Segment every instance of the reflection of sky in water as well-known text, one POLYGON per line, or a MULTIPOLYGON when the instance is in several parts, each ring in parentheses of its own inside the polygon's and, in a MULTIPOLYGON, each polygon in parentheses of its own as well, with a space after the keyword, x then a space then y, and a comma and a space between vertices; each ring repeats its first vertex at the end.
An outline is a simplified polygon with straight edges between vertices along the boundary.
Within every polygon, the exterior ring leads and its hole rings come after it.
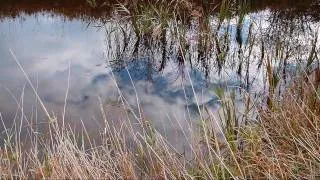
MULTIPOLYGON (((118 99, 118 93, 111 75, 111 69, 105 68, 104 52, 106 48, 104 42, 105 36, 103 31, 90 26, 79 20, 65 21, 62 17, 41 15, 23 16, 19 19, 5 19, 0 22, 0 53, 1 57, 0 84, 0 111, 9 125, 18 107, 9 92, 19 99, 23 91, 23 87, 26 83, 25 77, 8 52, 10 48, 14 51, 18 59, 30 77, 37 89, 49 112, 53 112, 59 117, 62 113, 65 95, 68 82, 69 62, 71 62, 70 91, 68 99, 67 118, 79 124, 78 120, 82 119, 85 123, 97 127, 100 114, 98 96, 102 99, 104 105, 114 102, 118 99)), ((137 91, 141 105, 146 116, 154 121, 157 127, 174 128, 167 118, 173 116, 180 121, 186 120, 186 106, 194 110, 196 101, 189 81, 182 83, 181 79, 177 77, 177 73, 172 71, 174 65, 168 65, 162 74, 154 73, 149 76, 146 59, 131 63, 128 67, 137 91)), ((190 75, 200 104, 206 104, 211 108, 215 108, 216 100, 213 91, 215 84, 211 83, 206 83, 202 73, 197 70, 191 70, 190 75)), ((126 69, 118 71, 113 71, 120 88, 131 105, 136 106, 135 93, 126 69)), ((25 113, 30 115, 34 111, 36 99, 30 87, 26 86, 24 93, 24 101, 25 113)), ((115 115, 111 115, 111 120, 119 118, 115 115)), ((234 84, 237 80, 229 82, 234 84)))
MULTIPOLYGON (((71 63, 70 90, 68 95, 66 119, 77 126, 81 124, 80 119, 84 122, 88 130, 98 133, 97 129, 102 122, 99 98, 106 109, 108 120, 118 124, 127 118, 119 106, 115 105, 119 100, 119 93, 113 79, 112 73, 118 85, 129 104, 138 112, 136 91, 145 117, 152 120, 157 128, 169 136, 180 126, 173 121, 179 121, 184 129, 190 113, 193 119, 198 117, 196 102, 213 110, 218 106, 217 98, 214 94, 214 89, 218 86, 239 86, 239 77, 237 73, 237 67, 226 66, 219 77, 213 68, 208 80, 204 77, 204 73, 197 69, 179 69, 177 61, 170 56, 162 72, 158 72, 156 67, 148 67, 153 63, 148 62, 148 55, 138 60, 132 60, 132 56, 124 57, 130 59, 126 69, 111 69, 106 61, 113 60, 109 53, 114 51, 117 46, 112 46, 113 40, 105 33, 112 30, 92 26, 80 20, 66 20, 62 17, 39 14, 30 16, 24 15, 17 19, 5 18, 0 21, 0 53, 1 57, 0 66, 0 112, 6 124, 10 125, 15 117, 19 117, 18 106, 13 95, 19 103, 23 102, 24 112, 30 119, 34 118, 37 110, 37 119, 41 121, 45 120, 31 87, 27 85, 25 77, 9 53, 9 49, 13 50, 32 81, 49 112, 54 113, 61 121, 67 87, 69 70, 69 63, 71 63), (186 72, 190 73, 191 80, 197 96, 195 97, 186 72), (182 71, 185 72, 184 80, 178 73, 182 71), (131 82, 128 72, 130 73, 136 92, 131 82)), ((259 92, 265 87, 263 76, 264 71, 257 70, 257 62, 262 54, 259 39, 269 32, 268 11, 265 12, 253 13, 245 17, 241 32, 241 45, 245 58, 248 53, 250 43, 248 38, 249 28, 251 24, 261 28, 258 32, 257 39, 253 45, 252 55, 248 57, 250 77, 250 81, 257 79, 248 91, 259 92)), ((238 62, 237 56, 239 45, 237 39, 237 19, 233 18, 229 24, 223 24, 218 34, 222 36, 229 27, 231 51, 227 54, 227 59, 235 58, 238 62)), ((108 22, 105 28, 111 28, 114 22, 108 22)), ((191 40, 193 34, 189 31, 191 40)), ((213 17, 212 24, 216 23, 213 17)), ((289 64, 288 69, 294 66, 289 64)), ((305 45, 310 41, 305 40, 305 45)), ((269 45, 273 47, 272 41, 269 45)))

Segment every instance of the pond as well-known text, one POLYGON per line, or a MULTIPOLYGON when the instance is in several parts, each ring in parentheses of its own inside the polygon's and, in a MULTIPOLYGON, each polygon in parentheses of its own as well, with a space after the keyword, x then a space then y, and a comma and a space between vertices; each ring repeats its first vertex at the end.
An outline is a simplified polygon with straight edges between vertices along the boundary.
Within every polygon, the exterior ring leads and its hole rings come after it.
MULTIPOLYGON (((216 92, 218 88, 237 92, 237 103, 247 93, 257 97, 264 97, 270 93, 279 94, 297 73, 314 66, 318 60, 319 3, 311 1, 298 2, 284 1, 280 3, 249 1, 252 3, 229 4, 229 8, 223 9, 221 4, 209 8, 200 3, 199 8, 192 11, 190 17, 184 18, 172 16, 165 10, 159 13, 140 10, 139 14, 129 13, 121 6, 115 11, 105 5, 95 9, 84 3, 58 1, 29 4, 23 1, 7 2, 0 2, 0 102, 1 119, 7 128, 22 121, 22 133, 27 133, 26 127, 32 126, 40 133, 45 134, 47 119, 46 111, 60 123, 65 120, 72 129, 86 128, 90 135, 97 136, 104 131, 103 126, 105 119, 120 128, 127 118, 149 119, 156 128, 175 143, 180 143, 183 135, 179 129, 189 128, 186 122, 198 120, 204 106, 215 113, 219 107, 220 102, 216 92), (267 77, 270 67, 276 83, 271 89, 267 77)), ((3 125, 0 129, 4 133, 3 125)))

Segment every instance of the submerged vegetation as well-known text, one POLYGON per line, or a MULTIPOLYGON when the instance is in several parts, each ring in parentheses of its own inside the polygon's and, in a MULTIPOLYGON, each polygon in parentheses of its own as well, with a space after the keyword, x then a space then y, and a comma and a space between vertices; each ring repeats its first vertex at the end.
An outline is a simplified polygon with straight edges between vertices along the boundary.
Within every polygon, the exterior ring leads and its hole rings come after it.
MULTIPOLYGON (((213 73, 222 77, 234 72, 240 84, 237 90, 220 87, 213 90, 219 101, 219 109, 215 111, 197 103, 198 120, 194 121, 184 120, 187 125, 182 127, 180 119, 171 119, 172 123, 178 126, 177 132, 181 133, 185 142, 183 151, 178 148, 145 117, 137 95, 137 110, 131 106, 118 87, 118 104, 123 110, 118 127, 108 120, 107 107, 101 103, 101 114, 105 123, 97 144, 83 126, 82 132, 76 132, 61 120, 47 112, 47 134, 40 134, 30 119, 23 118, 12 127, 6 127, 0 112, 0 118, 5 129, 2 135, 4 142, 0 150, 0 178, 39 178, 128 179, 292 179, 315 179, 320 177, 320 146, 319 142, 320 104, 319 93, 320 77, 318 63, 318 27, 309 23, 310 14, 298 17, 280 18, 284 14, 279 11, 271 11, 268 20, 256 21, 247 18, 253 4, 260 5, 255 1, 222 0, 218 2, 177 0, 167 1, 135 1, 121 1, 112 7, 111 17, 100 21, 97 26, 105 28, 109 50, 105 53, 113 70, 125 69, 130 62, 146 58, 152 72, 162 72, 170 60, 178 65, 179 74, 191 81, 187 67, 201 69, 208 81, 213 73), (262 74, 263 92, 254 92, 252 89, 259 73, 262 74), (26 128, 28 137, 24 140, 21 136, 22 128, 26 128), (238 95, 242 98, 240 102, 235 99, 238 95), (26 119, 27 127, 21 126, 26 119)), ((89 0, 92 9, 110 6, 109 4, 89 0)), ((11 57, 18 61, 13 52, 11 57)), ((19 107, 21 115, 24 107, 19 107)))

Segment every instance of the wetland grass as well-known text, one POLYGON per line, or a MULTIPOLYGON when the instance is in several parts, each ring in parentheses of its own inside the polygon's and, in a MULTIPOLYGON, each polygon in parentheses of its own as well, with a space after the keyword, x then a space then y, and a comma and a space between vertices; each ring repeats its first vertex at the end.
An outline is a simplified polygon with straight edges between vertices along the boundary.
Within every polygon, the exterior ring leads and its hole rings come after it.
MULTIPOLYGON (((48 115, 48 134, 44 136, 40 135, 30 123, 24 127, 18 122, 11 128, 5 127, 4 147, 0 151, 0 179, 32 178, 67 179, 71 178, 88 179, 224 179, 289 178, 300 178, 315 179, 319 177, 320 160, 319 149, 320 120, 319 111, 315 107, 319 107, 319 100, 316 89, 301 94, 299 85, 313 87, 317 86, 308 84, 303 77, 285 92, 283 97, 276 100, 272 97, 272 109, 247 94, 243 108, 236 107, 234 93, 220 89, 215 90, 215 94, 219 97, 221 106, 218 114, 199 106, 200 120, 196 123, 190 123, 187 129, 181 127, 181 131, 187 140, 188 152, 179 152, 170 141, 153 127, 152 122, 144 118, 142 109, 137 112, 132 110, 119 90, 120 104, 126 109, 130 109, 124 112, 134 114, 133 118, 125 119, 119 128, 111 125, 105 112, 105 106, 101 103, 101 111, 105 123, 101 137, 101 144, 94 143, 84 127, 81 134, 76 133, 67 125, 62 127, 53 116, 48 115), (22 127, 29 128, 28 149, 21 135, 22 127), (315 105, 310 106, 310 98, 317 101, 312 101, 315 105), (133 127, 137 125, 141 128, 138 131, 133 127)), ((179 124, 179 119, 174 121, 179 124)), ((23 107, 19 110, 23 113, 23 107)))
MULTIPOLYGON (((113 126, 108 120, 107 108, 104 104, 100 104, 104 124, 103 131, 99 137, 101 143, 96 143, 83 126, 80 133, 74 131, 68 124, 61 126, 61 120, 48 113, 43 105, 43 109, 47 115, 47 135, 40 134, 28 118, 22 118, 11 127, 6 126, 0 113, 0 118, 4 130, 4 144, 0 152, 0 179, 157 179, 316 179, 320 177, 320 147, 319 143, 320 121, 318 85, 320 76, 318 71, 311 77, 309 71, 307 76, 297 77, 293 84, 284 90, 280 95, 276 91, 280 81, 287 78, 279 75, 280 70, 275 70, 270 57, 281 57, 286 55, 284 39, 278 38, 277 42, 283 40, 275 49, 268 49, 268 42, 261 40, 261 57, 259 69, 265 64, 269 96, 265 98, 257 98, 240 87, 244 94, 241 105, 236 105, 234 92, 219 88, 214 91, 220 102, 220 108, 216 113, 203 106, 197 104, 199 119, 195 122, 189 122, 186 118, 187 128, 183 128, 179 119, 172 119, 173 123, 178 124, 183 135, 186 140, 186 151, 179 151, 170 140, 155 128, 150 120, 145 118, 137 96, 137 112, 129 104, 119 88, 119 104, 124 110, 123 120, 119 127, 113 126), (27 144, 21 136, 22 129, 28 130, 27 144), (22 126, 22 121, 27 121, 27 126, 22 126)), ((141 53, 141 43, 145 41, 152 45, 152 39, 159 40, 164 46, 159 46, 163 56, 161 64, 165 64, 167 54, 166 47, 172 43, 167 41, 170 33, 177 43, 176 52, 178 61, 184 62, 188 61, 189 52, 185 29, 186 24, 190 23, 190 16, 199 23, 197 27, 199 35, 197 46, 198 50, 198 62, 204 64, 210 62, 216 64, 221 69, 225 63, 225 56, 229 51, 229 43, 226 36, 218 37, 217 31, 222 23, 232 16, 232 12, 228 10, 234 1, 224 0, 219 12, 218 29, 213 29, 209 26, 211 9, 205 8, 207 1, 201 1, 205 6, 196 8, 191 2, 181 0, 176 1, 172 0, 153 3, 149 1, 141 1, 123 2, 117 6, 117 12, 124 14, 123 18, 130 18, 133 28, 135 39, 133 54, 141 53), (210 53, 211 49, 216 49, 215 54, 210 53)), ((249 59, 243 59, 242 48, 246 48, 238 37, 239 50, 238 54, 242 60, 237 66, 241 75, 243 63, 249 70, 249 59)), ((246 13, 245 4, 239 10, 242 17, 238 19, 237 28, 241 32, 244 17, 246 13)), ((123 46, 117 46, 117 60, 122 58, 127 46, 125 41, 123 46)), ((317 52, 313 48, 308 59, 308 66, 314 62, 317 52)), ((126 29, 122 25, 122 32, 127 38, 126 29)), ((23 114, 22 102, 19 106, 19 112, 23 114)), ((90 1, 93 6, 97 6, 95 1, 90 1)), ((285 68, 286 70, 286 62, 280 65, 285 68)), ((248 85, 249 78, 245 77, 248 85)), ((28 83, 32 86, 30 79, 28 83)), ((37 96, 40 103, 41 98, 37 96)))

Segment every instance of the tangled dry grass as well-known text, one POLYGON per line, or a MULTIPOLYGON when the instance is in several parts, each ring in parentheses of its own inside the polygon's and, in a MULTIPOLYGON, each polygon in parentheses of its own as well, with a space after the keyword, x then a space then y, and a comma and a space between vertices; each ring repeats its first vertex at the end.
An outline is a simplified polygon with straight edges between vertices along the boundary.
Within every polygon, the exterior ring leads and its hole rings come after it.
MULTIPOLYGON (((221 112, 225 114, 219 118, 210 111, 208 118, 203 118, 197 130, 184 130, 184 134, 191 134, 189 141, 190 145, 189 155, 179 152, 155 129, 146 121, 142 119, 138 120, 143 130, 139 131, 133 131, 130 119, 125 123, 121 132, 106 123, 105 134, 101 137, 103 143, 99 145, 90 144, 88 148, 84 148, 84 140, 81 144, 70 129, 62 128, 54 120, 50 125, 50 139, 45 141, 31 142, 32 147, 23 150, 23 144, 18 141, 18 132, 6 130, 6 143, 0 154, 0 162, 1 178, 29 178, 40 179, 44 178, 61 179, 71 178, 96 179, 139 179, 143 178, 152 179, 223 179, 238 178, 242 179, 259 178, 285 179, 298 178, 315 179, 319 178, 320 156, 319 133, 320 115, 309 105, 308 98, 301 98, 296 88, 291 88, 281 99, 273 103, 273 109, 263 107, 258 104, 254 104, 257 114, 253 120, 246 120, 240 123, 238 113, 234 113, 233 99, 226 95, 220 96, 222 103, 221 112), (216 124, 222 124, 218 129, 216 124), (218 138, 219 133, 224 135, 218 138)), ((82 138, 91 138, 84 134, 82 138)), ((34 138, 38 135, 34 133, 34 138)))
MULTIPOLYGON (((124 179, 267 179, 316 179, 320 177, 320 147, 319 143, 320 128, 319 103, 318 88, 312 83, 300 80, 281 97, 271 96, 272 106, 267 106, 259 101, 253 102, 248 99, 243 100, 248 103, 244 111, 239 110, 235 104, 232 94, 216 92, 221 102, 221 108, 218 114, 205 108, 198 108, 202 115, 196 125, 191 123, 187 129, 180 128, 187 140, 188 152, 179 152, 169 140, 154 128, 141 112, 129 112, 136 115, 132 118, 124 119, 120 130, 108 122, 108 118, 104 115, 105 129, 100 138, 102 144, 94 144, 84 128, 83 133, 79 136, 71 129, 61 125, 58 119, 48 115, 48 136, 43 137, 30 126, 28 126, 30 134, 26 145, 22 140, 21 127, 18 123, 12 129, 4 126, 5 130, 1 135, 5 142, 0 152, 0 179, 124 179), (140 126, 138 131, 134 126, 140 126)), ((175 10, 167 9, 162 2, 155 9, 149 2, 149 6, 139 6, 139 0, 134 3, 120 7, 119 11, 126 12, 134 18, 139 18, 136 30, 137 34, 149 32, 148 28, 166 24, 168 19, 173 18, 175 10), (149 16, 144 17, 141 12, 145 13, 149 16)), ((188 9, 193 4, 185 4, 181 7, 174 3, 171 8, 183 8, 188 9)), ((202 9, 192 11, 192 15, 198 17, 202 16, 202 9)), ((125 109, 128 105, 120 93, 121 104, 125 109)), ((102 115, 106 109, 102 106, 102 115)))

